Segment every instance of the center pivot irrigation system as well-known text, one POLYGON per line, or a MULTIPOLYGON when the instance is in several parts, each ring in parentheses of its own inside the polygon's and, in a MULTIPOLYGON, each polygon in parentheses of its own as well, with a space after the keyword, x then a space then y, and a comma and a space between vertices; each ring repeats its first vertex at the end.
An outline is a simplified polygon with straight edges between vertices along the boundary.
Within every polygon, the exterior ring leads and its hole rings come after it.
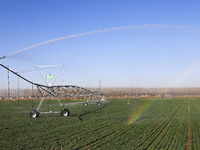
MULTIPOLYGON (((70 111, 63 106, 67 106, 71 103, 66 104, 62 104, 60 100, 62 98, 64 98, 81 99, 83 100, 83 105, 87 106, 89 101, 89 100, 93 100, 98 105, 99 105, 103 104, 101 103, 106 101, 103 93, 102 93, 98 91, 93 91, 86 89, 85 88, 73 85, 66 85, 54 86, 50 84, 48 85, 44 85, 32 82, 24 77, 18 74, 17 72, 13 71, 7 67, 0 63, 0 66, 11 72, 22 79, 31 84, 36 86, 38 90, 42 97, 40 101, 36 110, 32 110, 30 113, 30 117, 32 118, 36 118, 39 117, 40 114, 45 114, 60 113, 62 117, 66 117, 70 115, 70 111), (46 112, 39 112, 39 110, 44 100, 44 99, 51 98, 53 98, 52 97, 56 99, 58 103, 61 108, 61 112, 52 111, 46 112)), ((2 57, 0 57, 0 61, 2 59, 5 59, 6 56, 2 57)))

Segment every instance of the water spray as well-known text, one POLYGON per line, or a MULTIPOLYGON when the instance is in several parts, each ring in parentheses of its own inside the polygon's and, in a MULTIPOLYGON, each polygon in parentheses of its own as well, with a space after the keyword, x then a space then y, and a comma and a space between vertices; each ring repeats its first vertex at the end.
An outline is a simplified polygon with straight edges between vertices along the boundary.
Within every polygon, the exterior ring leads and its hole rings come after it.
POLYGON ((16 51, 12 53, 2 57, 0 59, 4 59, 5 57, 9 57, 16 54, 33 48, 43 45, 51 43, 62 40, 67 39, 73 38, 80 37, 93 34, 107 32, 119 30, 137 29, 161 29, 165 28, 182 29, 194 29, 191 27, 182 25, 178 25, 162 24, 155 24, 147 25, 149 24, 145 24, 143 25, 137 25, 125 26, 115 27, 104 29, 96 30, 88 32, 76 34, 66 36, 49 40, 39 43, 32 45, 22 49, 16 51))

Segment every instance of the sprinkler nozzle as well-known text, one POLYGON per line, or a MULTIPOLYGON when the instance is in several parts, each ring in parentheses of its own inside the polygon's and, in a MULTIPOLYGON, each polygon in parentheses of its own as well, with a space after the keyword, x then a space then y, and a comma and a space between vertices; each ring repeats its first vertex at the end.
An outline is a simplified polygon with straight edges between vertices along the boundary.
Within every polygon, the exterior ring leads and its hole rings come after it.
POLYGON ((3 59, 7 58, 6 57, 6 55, 2 57, 0 57, 0 60, 3 59))

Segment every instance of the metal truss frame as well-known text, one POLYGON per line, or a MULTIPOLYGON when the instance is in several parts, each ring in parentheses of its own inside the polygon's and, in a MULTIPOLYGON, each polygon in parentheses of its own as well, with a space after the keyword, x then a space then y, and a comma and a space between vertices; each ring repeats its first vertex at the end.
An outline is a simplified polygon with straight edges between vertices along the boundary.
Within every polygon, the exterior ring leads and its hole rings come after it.
POLYGON ((31 84, 36 86, 38 90, 42 97, 42 98, 40 101, 36 110, 32 110, 31 114, 30 112, 30 117, 35 118, 39 116, 39 114, 60 113, 61 112, 51 112, 53 111, 47 112, 39 112, 39 110, 44 100, 44 99, 51 98, 53 98, 52 97, 56 99, 59 105, 62 109, 61 114, 61 116, 68 116, 69 114, 69 110, 65 109, 63 104, 61 103, 60 99, 63 98, 81 99, 84 100, 84 101, 86 105, 89 103, 87 103, 90 99, 94 99, 97 100, 97 104, 100 105, 102 100, 104 100, 105 99, 104 94, 98 91, 92 91, 85 88, 73 85, 67 85, 53 86, 49 86, 36 83, 32 82, 29 80, 18 74, 17 72, 13 71, 7 67, 0 63, 0 66, 11 72, 22 79, 31 84))

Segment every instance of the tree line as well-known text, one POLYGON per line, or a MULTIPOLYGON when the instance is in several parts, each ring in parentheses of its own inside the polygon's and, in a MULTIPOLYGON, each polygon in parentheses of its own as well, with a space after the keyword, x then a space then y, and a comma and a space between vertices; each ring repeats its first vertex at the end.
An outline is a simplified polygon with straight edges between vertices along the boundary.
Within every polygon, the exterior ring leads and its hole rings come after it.
MULTIPOLYGON (((112 87, 108 88, 100 88, 102 89, 96 88, 89 88, 87 89, 96 91, 99 90, 107 97, 165 97, 184 96, 200 96, 200 88, 196 87, 176 88, 140 88, 132 87, 134 88, 126 87, 112 87)), ((8 93, 8 90, 0 90, 0 98, 3 99, 14 99, 21 98, 19 99, 34 98, 40 98, 41 96, 37 89, 11 89, 8 93)))

